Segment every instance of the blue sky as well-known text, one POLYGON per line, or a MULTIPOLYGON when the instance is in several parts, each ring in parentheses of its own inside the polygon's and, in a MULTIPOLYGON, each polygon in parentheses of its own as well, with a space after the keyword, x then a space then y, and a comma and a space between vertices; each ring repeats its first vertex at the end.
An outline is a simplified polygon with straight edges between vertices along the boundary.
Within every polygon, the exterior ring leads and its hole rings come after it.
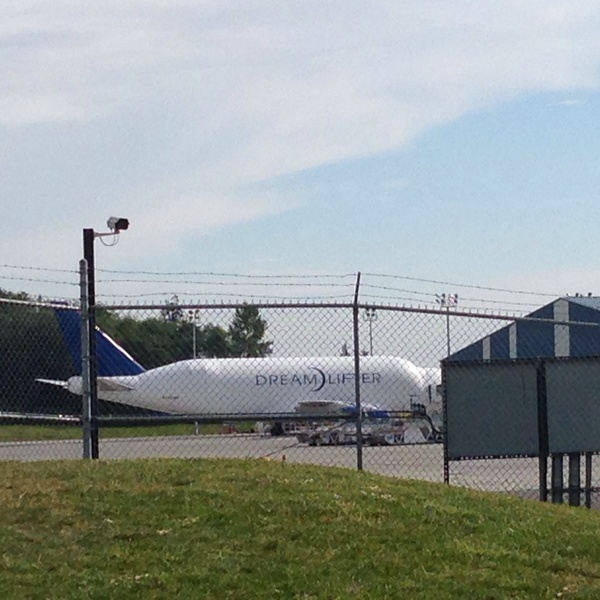
MULTIPOLYGON (((599 221, 600 7, 596 2, 543 1, 490 3, 423 0, 245 2, 173 1, 82 3, 66 0, 50 4, 34 0, 18 4, 0 0, 0 58, 5 76, 0 84, 0 195, 4 216, 0 223, 0 248, 3 265, 75 270, 81 253, 81 228, 104 230, 108 215, 128 216, 132 224, 115 248, 97 247, 98 266, 111 270, 234 273, 252 275, 379 273, 397 276, 398 298, 423 299, 437 291, 458 291, 464 296, 498 298, 498 291, 469 290, 468 285, 530 291, 533 305, 544 299, 534 293, 600 292, 597 225, 599 221)), ((38 280, 61 279, 60 273, 27 271, 0 266, 0 287, 50 295, 77 295, 75 289, 38 280)), ((202 284, 158 284, 167 276, 156 276, 157 283, 101 284, 99 293, 205 293, 202 284)), ((506 307, 523 296, 506 294, 506 307)))

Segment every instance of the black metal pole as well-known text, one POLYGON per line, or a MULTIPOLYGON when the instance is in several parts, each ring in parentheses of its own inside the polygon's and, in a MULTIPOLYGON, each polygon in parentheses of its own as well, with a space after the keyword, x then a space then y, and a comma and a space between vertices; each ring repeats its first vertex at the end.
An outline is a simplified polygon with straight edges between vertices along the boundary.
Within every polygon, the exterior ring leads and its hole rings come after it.
POLYGON ((80 331, 81 345, 82 371, 82 407, 83 459, 91 459, 91 440, 90 417, 90 388, 89 365, 90 350, 89 349, 89 325, 87 272, 87 263, 85 259, 80 260, 80 287, 81 317, 80 331))
POLYGON ((587 508, 591 508, 592 492, 592 458, 593 454, 589 452, 585 454, 585 505, 587 508))
POLYGON ((354 352, 355 388, 356 418, 357 458, 357 470, 363 471, 363 452, 362 421, 361 391, 360 382, 360 359, 359 336, 359 312, 358 301, 361 275, 359 271, 357 275, 353 307, 353 330, 354 352))
POLYGON ((94 251, 94 229, 83 229, 83 246, 84 258, 87 262, 88 309, 89 347, 90 354, 89 363, 90 391, 90 412, 91 446, 91 459, 99 459, 98 403, 97 386, 97 366, 95 324, 96 324, 95 299, 95 274, 94 251))
POLYGON ((448 442, 448 426, 447 403, 447 388, 446 384, 447 378, 447 366, 448 364, 447 359, 441 360, 442 382, 441 380, 442 390, 443 425, 443 469, 444 483, 448 485, 450 484, 450 466, 448 442))
POLYGON ((451 346, 450 325, 450 308, 448 305, 446 308, 446 324, 447 346, 447 356, 450 356, 451 352, 451 346))
POLYGON ((548 489, 547 485, 548 471, 548 455, 540 453, 538 460, 539 493, 539 500, 542 502, 547 502, 548 498, 548 489))
POLYGON ((563 503, 564 483, 563 454, 551 454, 551 472, 552 486, 551 495, 553 503, 563 503))
POLYGON ((539 457, 538 461, 539 483, 539 500, 545 503, 548 499, 548 489, 547 485, 548 469, 549 442, 547 404, 547 390, 545 365, 544 361, 540 361, 536 367, 537 405, 538 433, 538 449, 539 457))
POLYGON ((568 460, 569 469, 568 482, 568 490, 569 506, 580 506, 581 500, 581 458, 579 453, 568 453, 568 460))

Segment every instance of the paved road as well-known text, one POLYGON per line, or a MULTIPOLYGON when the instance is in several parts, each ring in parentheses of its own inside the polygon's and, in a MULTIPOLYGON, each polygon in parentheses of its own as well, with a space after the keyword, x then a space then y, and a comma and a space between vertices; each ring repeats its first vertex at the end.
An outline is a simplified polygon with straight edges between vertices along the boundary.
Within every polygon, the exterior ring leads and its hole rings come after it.
MULTIPOLYGON (((329 466, 356 468, 356 449, 350 446, 328 447, 311 447, 297 443, 294 437, 266 437, 254 434, 236 435, 202 435, 100 439, 100 457, 106 459, 120 459, 162 457, 197 458, 257 458, 329 466)), ((536 459, 503 459, 456 462, 450 464, 450 483, 454 485, 489 491, 503 491, 531 498, 538 498, 538 464, 536 459)), ((419 444, 388 447, 364 447, 363 466, 365 470, 385 475, 439 482, 443 482, 443 447, 439 444, 419 444)), ((10 442, 0 443, 0 461, 31 461, 69 459, 80 459, 82 455, 81 440, 62 440, 58 441, 10 442)), ((594 497, 594 506, 600 508, 600 498, 594 497)), ((593 483, 598 487, 600 477, 595 477, 593 483)))
MULTIPOLYGON (((298 443, 294 437, 269 437, 252 434, 236 435, 202 435, 100 439, 100 458, 182 457, 187 458, 207 457, 250 458, 262 458, 286 461, 356 468, 356 450, 353 446, 313 447, 298 443)), ((443 478, 443 458, 441 445, 419 445, 421 446, 364 447, 364 468, 384 474, 421 478, 440 482, 443 478)), ((82 445, 80 440, 13 442, 0 443, 0 460, 35 461, 40 460, 77 459, 82 457, 82 445)))
MULTIPOLYGON (((297 444, 294 438, 278 438, 255 435, 192 435, 180 436, 100 439, 100 458, 180 457, 185 458, 212 457, 285 459, 290 462, 356 468, 356 449, 350 446, 328 447, 312 447, 297 444)), ((443 482, 443 450, 440 444, 421 444, 415 445, 384 447, 364 447, 363 469, 385 475, 443 482)), ((453 484, 489 490, 537 489, 537 461, 533 459, 514 459, 491 461, 473 461, 451 464, 451 480, 453 484)), ((32 461, 82 458, 81 440, 12 442, 0 443, 0 460, 32 461)))

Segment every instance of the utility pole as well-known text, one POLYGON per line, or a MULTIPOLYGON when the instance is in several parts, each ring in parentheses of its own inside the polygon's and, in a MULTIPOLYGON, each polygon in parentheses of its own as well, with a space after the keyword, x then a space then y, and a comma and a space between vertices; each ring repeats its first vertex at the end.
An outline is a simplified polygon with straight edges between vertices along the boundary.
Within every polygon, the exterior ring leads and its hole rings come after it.
POLYGON ((373 321, 377 320, 377 316, 376 309, 372 307, 366 307, 362 317, 368 322, 369 326, 369 355, 373 357, 373 346, 372 327, 373 321))
POLYGON ((436 294, 436 303, 442 307, 446 309, 446 330, 447 352, 447 356, 450 356, 451 352, 450 318, 450 308, 458 304, 458 294, 448 294, 444 293, 442 294, 436 294))
POLYGON ((193 359, 197 358, 197 337, 196 339, 197 331, 197 320, 199 312, 199 309, 195 309, 188 311, 189 318, 193 328, 192 333, 193 355, 193 359))

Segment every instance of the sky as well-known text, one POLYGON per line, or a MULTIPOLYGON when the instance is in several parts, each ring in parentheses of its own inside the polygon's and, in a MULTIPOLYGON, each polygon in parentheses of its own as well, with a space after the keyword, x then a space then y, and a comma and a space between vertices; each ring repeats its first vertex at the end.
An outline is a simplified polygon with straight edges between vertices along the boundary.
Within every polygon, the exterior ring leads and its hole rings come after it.
POLYGON ((96 240, 97 292, 103 298, 163 299, 175 293, 189 299, 258 296, 263 299, 350 297, 359 270, 365 298, 404 303, 435 303, 435 293, 458 293, 462 305, 513 310, 540 305, 564 293, 600 293, 600 201, 600 4, 595 0, 506 0, 494 3, 469 0, 261 0, 77 1, 0 0, 0 265, 0 288, 57 297, 78 297, 76 269, 82 254, 82 228, 105 232, 109 215, 128 217, 131 226, 112 248, 110 237, 96 240))

